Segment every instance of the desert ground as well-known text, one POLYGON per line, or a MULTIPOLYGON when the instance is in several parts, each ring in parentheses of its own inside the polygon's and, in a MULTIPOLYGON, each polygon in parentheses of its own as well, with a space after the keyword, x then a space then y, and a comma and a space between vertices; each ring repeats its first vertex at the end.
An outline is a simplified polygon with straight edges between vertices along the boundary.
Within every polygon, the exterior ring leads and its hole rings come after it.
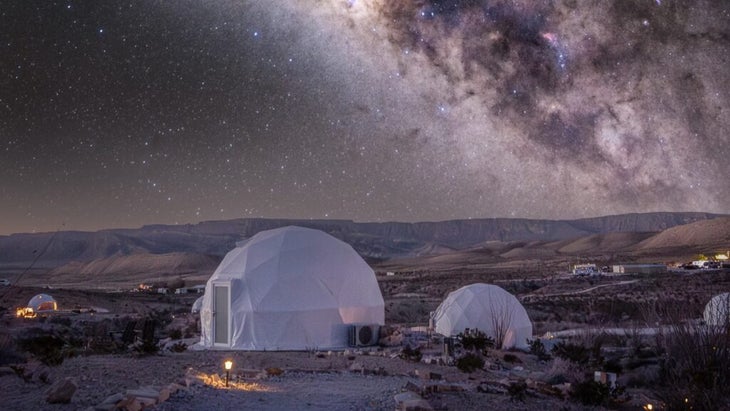
POLYGON ((730 409, 730 397, 725 390, 730 381, 730 327, 709 326, 703 322, 703 308, 714 295, 730 291, 730 269, 682 269, 677 266, 701 253, 724 252, 730 247, 729 218, 670 228, 659 233, 613 233, 561 241, 513 242, 490 241, 465 250, 443 250, 397 259, 370 259, 385 302, 385 322, 378 345, 337 351, 278 352, 202 351, 193 349, 200 338, 198 316, 190 311, 199 294, 159 294, 156 287, 189 287, 205 283, 215 260, 188 261, 188 254, 133 254, 120 261, 115 257, 84 265, 66 264, 64 270, 29 267, 0 273, 13 285, 0 286, 0 409, 27 410, 130 410, 289 409, 360 410, 411 409, 467 410, 472 409, 516 410, 649 409, 730 409), (428 330, 430 315, 451 291, 472 283, 496 284, 516 296, 526 309, 534 329, 529 350, 504 350, 477 336, 462 336, 447 356, 442 337, 428 330), (666 263, 671 269, 661 274, 610 274, 577 277, 569 272, 570 265, 589 262, 605 268, 617 263, 666 263), (15 310, 40 292, 54 296, 59 311, 34 318, 17 318, 15 310), (227 387, 222 363, 232 360, 227 387), (155 284, 151 290, 139 291, 140 283, 155 284), (606 383, 615 374, 616 386, 606 383), (91 275, 98 267, 104 275, 91 275))
POLYGON ((665 391, 652 389, 657 380, 662 356, 652 351, 653 336, 643 336, 636 330, 664 323, 698 323, 705 303, 718 292, 730 290, 729 270, 677 270, 655 275, 606 275, 578 278, 565 272, 566 261, 475 263, 427 270, 409 261, 376 267, 377 277, 384 296, 389 333, 398 337, 393 344, 336 352, 256 352, 196 351, 189 349, 198 339, 197 317, 189 312, 197 294, 170 295, 114 290, 14 287, 3 287, 0 302, 3 312, 0 336, 1 384, 4 392, 2 409, 28 410, 115 409, 103 404, 110 395, 128 396, 145 387, 160 389, 176 383, 168 399, 155 405, 156 409, 175 410, 228 409, 234 407, 261 409, 393 409, 404 406, 402 393, 413 392, 432 409, 584 409, 585 405, 571 395, 570 383, 591 377, 594 370, 616 369, 622 391, 596 404, 592 408, 633 409, 652 402, 658 410, 668 400, 665 391), (568 331, 569 341, 599 348, 600 362, 592 357, 579 365, 554 355, 542 358, 534 353, 487 348, 480 353, 485 363, 472 372, 463 372, 444 356, 441 339, 409 328, 428 325, 429 315, 450 290, 475 282, 496 283, 522 300, 533 322, 534 334, 548 348, 562 339, 549 339, 549 335, 568 331), (15 318, 13 310, 40 292, 52 294, 59 304, 59 313, 32 319, 15 318), (45 398, 54 382, 72 377, 78 388, 68 404, 49 404, 45 398), (140 321, 155 319, 157 348, 147 353, 139 348, 140 321), (50 335, 62 342, 56 354, 44 349, 30 354, 22 343, 50 335), (119 344, 120 335, 128 323, 136 323, 137 347, 119 344), (223 360, 234 361, 230 387, 223 386, 223 360), (401 354, 405 346, 421 350, 420 362, 401 354), (628 330, 619 337, 603 331, 615 328, 628 330))

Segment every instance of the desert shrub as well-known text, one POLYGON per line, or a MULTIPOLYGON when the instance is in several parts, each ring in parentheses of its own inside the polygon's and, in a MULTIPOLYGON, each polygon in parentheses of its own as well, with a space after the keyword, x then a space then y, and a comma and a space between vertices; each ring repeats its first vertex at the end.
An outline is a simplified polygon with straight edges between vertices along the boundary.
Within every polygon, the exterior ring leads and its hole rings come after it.
POLYGON ((649 347, 645 347, 641 346, 634 350, 634 355, 639 359, 647 359, 656 358, 660 355, 659 354, 656 349, 656 348, 649 347))
POLYGON ((8 364, 24 362, 23 358, 17 351, 13 340, 11 336, 7 334, 0 334, 0 366, 8 364))
POLYGON ((604 362, 603 369, 604 371, 618 374, 622 372, 623 371, 623 367, 622 367, 620 358, 613 358, 604 362))
POLYGON ((479 369, 483 368, 484 364, 484 360, 478 355, 470 352, 465 354, 456 360, 456 364, 457 368, 463 372, 471 373, 479 369))
POLYGON ((565 375, 561 374, 558 374, 551 376, 547 381, 548 384, 553 385, 557 385, 569 382, 567 377, 565 375))
POLYGON ((626 380, 625 385, 628 387, 656 387, 658 379, 658 366, 651 366, 653 367, 640 368, 632 371, 626 374, 626 380))
POLYGON ((633 359, 633 358, 625 363, 624 368, 628 371, 643 367, 656 365, 660 362, 656 358, 650 359, 633 359))
POLYGON ((671 331, 658 340, 661 350, 666 353, 659 359, 659 385, 658 394, 667 405, 668 409, 690 408, 697 409, 722 409, 730 404, 730 392, 727 388, 730 384, 730 327, 713 327, 702 325, 680 324, 672 327, 671 331))
POLYGON ((182 338, 183 335, 182 330, 178 329, 173 329, 168 332, 168 337, 169 337, 174 340, 178 340, 182 338))
POLYGON ((562 341, 553 346, 552 352, 555 356, 569 361, 578 365, 588 365, 591 357, 590 350, 583 345, 563 342, 562 341))
POLYGON ((503 357, 504 361, 508 363, 522 363, 522 361, 515 355, 510 353, 506 353, 503 357))
POLYGON ((195 336, 198 332, 198 329, 197 324, 190 324, 185 328, 184 333, 184 338, 191 338, 195 336))
POLYGON ((49 321, 49 323, 53 324, 60 325, 67 327, 71 327, 72 323, 71 319, 67 317, 52 317, 49 321))
POLYGON ((407 344, 402 350, 399 357, 405 360, 415 362, 420 362, 421 358, 422 358, 422 354, 419 348, 413 349, 407 344))
POLYGON ((462 333, 458 334, 459 339, 464 349, 469 350, 476 350, 481 351, 487 348, 492 348, 496 345, 494 339, 488 336, 483 332, 477 330, 471 333, 467 334, 462 333))
POLYGON ((155 354, 159 352, 159 347, 156 342, 152 342, 148 340, 140 340, 133 345, 132 348, 135 353, 142 355, 150 355, 155 354))
POLYGON ((570 394, 573 399, 578 401, 585 405, 593 405, 595 406, 608 404, 611 394, 611 388, 607 385, 590 379, 574 384, 570 394))
POLYGON ((545 348, 545 346, 539 338, 531 341, 530 339, 527 340, 530 352, 532 354, 538 357, 539 360, 546 361, 552 358, 545 348))
POLYGON ((550 363, 550 367, 546 374, 546 378, 548 378, 551 384, 558 384, 566 382, 574 383, 581 381, 585 378, 586 372, 582 367, 578 367, 573 363, 567 360, 560 358, 555 358, 550 363))
POLYGON ((184 352, 187 350, 188 346, 183 342, 178 342, 174 344, 173 344, 169 347, 169 351, 177 353, 184 352))
POLYGON ((283 374, 285 372, 281 369, 276 367, 269 367, 271 368, 266 368, 266 373, 271 376, 279 376, 283 374))
POLYGON ((527 392, 527 385, 525 381, 522 380, 510 383, 507 391, 510 396, 511 401, 517 401, 524 402, 527 392))
POLYGON ((159 350, 158 341, 155 336, 155 332, 157 325, 157 321, 153 318, 149 318, 144 321, 141 341, 140 339, 133 347, 134 351, 139 354, 146 355, 156 354, 159 350))
POLYGON ((70 344, 60 336, 51 334, 45 335, 41 335, 23 338, 18 341, 18 345, 20 349, 29 353, 45 364, 51 366, 59 365, 63 363, 64 359, 75 355, 70 344))

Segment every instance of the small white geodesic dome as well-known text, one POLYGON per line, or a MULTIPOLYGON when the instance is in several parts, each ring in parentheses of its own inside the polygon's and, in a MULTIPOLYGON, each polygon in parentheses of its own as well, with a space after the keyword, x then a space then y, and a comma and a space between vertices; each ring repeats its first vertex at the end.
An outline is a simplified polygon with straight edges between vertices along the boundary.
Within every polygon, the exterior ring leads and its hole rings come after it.
POLYGON ((191 308, 191 313, 196 314, 200 312, 202 307, 203 301, 203 296, 197 298, 193 304, 191 308))
POLYGON ((57 303, 55 299, 51 296, 47 294, 38 294, 30 299, 27 306, 35 312, 57 311, 57 303))
POLYGON ((705 321, 708 325, 715 326, 726 326, 730 325, 730 293, 726 292, 715 296, 706 304, 703 315, 705 321))
POLYGON ((501 340, 501 348, 528 348, 527 340, 532 337, 532 324, 524 308, 516 297, 496 285, 478 283, 468 285, 450 293, 444 301, 438 307, 433 316, 435 331, 445 336, 454 336, 463 332, 468 328, 472 330, 477 329, 495 339, 495 343, 499 346, 501 340))
POLYGON ((347 332, 350 324, 384 324, 384 302, 373 271, 349 245, 321 231, 300 227, 290 226, 258 233, 228 253, 207 283, 201 309, 201 346, 205 348, 220 347, 249 350, 295 350, 341 348, 346 347, 348 342, 347 332), (223 329, 229 332, 218 332, 223 329))

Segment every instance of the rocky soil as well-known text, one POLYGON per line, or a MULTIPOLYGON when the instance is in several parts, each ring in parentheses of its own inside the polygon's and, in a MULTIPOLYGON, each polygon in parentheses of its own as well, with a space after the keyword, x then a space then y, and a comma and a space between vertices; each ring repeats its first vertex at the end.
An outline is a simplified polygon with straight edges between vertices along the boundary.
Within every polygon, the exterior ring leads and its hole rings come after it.
POLYGON ((396 408, 396 395, 405 391, 417 391, 433 408, 448 409, 559 409, 564 406, 571 407, 570 403, 532 389, 524 401, 512 401, 506 390, 509 381, 539 375, 540 364, 521 354, 525 362, 519 366, 479 371, 467 375, 452 366, 409 362, 396 357, 388 349, 369 353, 363 352, 255 352, 189 351, 140 357, 128 355, 105 355, 83 356, 67 359, 59 366, 49 367, 33 362, 22 365, 24 378, 4 367, 0 368, 0 384, 3 392, 2 409, 23 410, 66 410, 93 409, 107 398, 120 393, 126 397, 130 391, 145 388, 161 389, 177 382, 181 387, 165 401, 157 404, 155 409, 166 410, 252 409, 381 410, 396 408), (70 376, 78 386, 69 404, 48 404, 45 395, 53 382, 70 376), (234 360, 229 387, 225 387, 223 365, 225 359, 234 360))

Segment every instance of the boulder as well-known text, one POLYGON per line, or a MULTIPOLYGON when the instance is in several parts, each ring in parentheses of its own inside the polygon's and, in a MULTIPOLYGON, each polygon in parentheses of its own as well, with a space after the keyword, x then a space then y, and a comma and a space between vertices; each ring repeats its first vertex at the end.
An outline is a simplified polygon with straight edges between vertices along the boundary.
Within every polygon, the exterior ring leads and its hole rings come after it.
POLYGON ((139 397, 135 399, 141 404, 142 408, 142 409, 146 409, 154 407, 157 403, 156 399, 154 398, 139 397))
POLYGON ((406 391, 395 395, 394 399, 396 403, 396 410, 403 411, 429 411, 433 409, 429 403, 419 395, 415 393, 410 391, 406 391))
POLYGON ((422 387, 419 386, 410 381, 409 380, 403 388, 404 389, 411 392, 419 394, 423 391, 422 387))
MULTIPOLYGON (((159 390, 154 387, 148 386, 145 387, 141 387, 137 389, 127 390, 126 393, 127 397, 146 398, 152 398, 156 400, 160 395, 159 390)), ((168 395, 169 397, 169 392, 168 395)))
POLYGON ((350 366, 349 369, 351 372, 362 373, 364 374, 364 370, 365 368, 363 364, 359 362, 355 361, 357 362, 353 362, 350 366))
POLYGON ((486 382, 478 385, 476 389, 478 392, 490 394, 505 394, 509 391, 504 387, 502 385, 491 383, 486 382))
POLYGON ((156 402, 160 403, 165 401, 169 399, 171 394, 170 390, 166 388, 162 388, 159 390, 159 394, 156 402))
POLYGON ((36 367, 32 372, 31 381, 35 382, 50 383, 49 379, 50 371, 49 367, 41 364, 36 367))
POLYGON ((55 404, 59 403, 64 404, 70 403, 72 397, 78 387, 74 378, 70 377, 66 377, 66 378, 59 380, 50 387, 46 394, 46 400, 48 403, 55 404))
POLYGON ((124 395, 121 393, 117 393, 107 397, 103 402, 93 407, 93 410, 98 411, 112 411, 117 410, 119 403, 125 399, 124 395))
POLYGON ((128 397, 120 401, 117 405, 117 409, 124 411, 142 411, 142 405, 137 398, 133 397, 128 397))

